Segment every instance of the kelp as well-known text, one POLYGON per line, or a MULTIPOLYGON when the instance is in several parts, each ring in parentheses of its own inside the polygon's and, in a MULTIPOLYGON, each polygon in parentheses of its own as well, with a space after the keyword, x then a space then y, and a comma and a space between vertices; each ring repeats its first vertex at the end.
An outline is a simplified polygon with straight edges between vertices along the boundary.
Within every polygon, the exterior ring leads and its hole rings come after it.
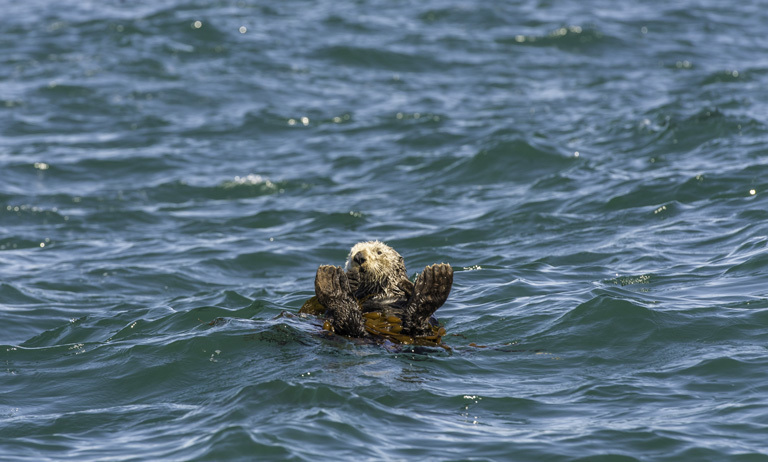
MULTIPOLYGON (((381 312, 374 311, 363 313, 366 332, 374 338, 391 341, 396 344, 441 347, 447 349, 451 348, 441 342, 446 333, 445 327, 430 324, 431 335, 411 336, 403 333, 402 319, 393 315, 387 315, 381 312)), ((319 317, 325 316, 326 308, 314 296, 305 302, 299 310, 299 314, 307 314, 319 317)), ((333 327, 329 321, 325 320, 323 329, 330 332, 334 332, 333 327)))

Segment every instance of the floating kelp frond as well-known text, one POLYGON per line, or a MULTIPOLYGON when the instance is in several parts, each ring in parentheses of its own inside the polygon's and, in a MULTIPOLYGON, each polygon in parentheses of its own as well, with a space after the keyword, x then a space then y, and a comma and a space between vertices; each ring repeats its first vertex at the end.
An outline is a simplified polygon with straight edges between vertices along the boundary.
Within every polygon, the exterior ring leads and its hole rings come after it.
POLYGON ((326 308, 318 301, 316 296, 313 296, 305 302, 302 306, 299 311, 300 314, 308 314, 316 316, 321 316, 325 314, 326 308))
MULTIPOLYGON (((430 335, 413 337, 402 333, 403 328, 402 321, 399 317, 391 315, 387 316, 379 312, 369 312, 364 314, 366 332, 373 337, 405 345, 432 346, 441 347, 448 350, 451 348, 442 344, 442 337, 446 335, 446 331, 443 327, 432 325, 431 328, 432 334, 430 335)), ((313 296, 304 303, 298 313, 318 316, 323 316, 327 309, 313 296)), ((323 326, 324 330, 334 332, 330 322, 326 321, 323 326)))

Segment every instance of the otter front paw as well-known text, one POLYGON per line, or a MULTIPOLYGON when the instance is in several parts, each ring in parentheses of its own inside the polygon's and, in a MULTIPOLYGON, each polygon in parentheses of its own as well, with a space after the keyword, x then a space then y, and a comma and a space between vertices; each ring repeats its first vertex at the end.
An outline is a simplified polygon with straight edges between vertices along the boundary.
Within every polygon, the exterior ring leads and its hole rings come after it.
POLYGON ((327 265, 323 265, 318 268, 315 281, 315 292, 319 302, 328 308, 335 300, 348 298, 351 297, 349 290, 349 285, 342 269, 338 267, 327 265))
POLYGON ((413 294, 409 300, 404 311, 404 328, 412 335, 422 335, 429 332, 429 319, 438 308, 443 305, 449 296, 453 280, 453 270, 450 265, 442 263, 429 266, 420 274, 415 284, 413 294))
POLYGON ((365 335, 365 325, 361 310, 352 294, 347 277, 342 268, 328 265, 318 267, 315 282, 315 290, 318 301, 327 308, 333 330, 338 334, 359 337, 365 335))

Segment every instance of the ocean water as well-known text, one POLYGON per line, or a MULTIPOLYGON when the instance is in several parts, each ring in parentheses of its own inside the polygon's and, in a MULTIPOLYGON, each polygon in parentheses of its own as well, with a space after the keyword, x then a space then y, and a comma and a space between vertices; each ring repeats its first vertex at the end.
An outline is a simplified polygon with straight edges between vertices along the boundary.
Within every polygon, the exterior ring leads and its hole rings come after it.
POLYGON ((444 0, 128 1, 3 1, 0 43, 0 457, 3 461, 280 460, 760 461, 768 459, 768 49, 766 2, 701 0, 629 2, 550 0, 491 2, 444 0), (354 242, 380 238, 401 252, 413 277, 427 264, 449 262, 456 271, 452 296, 438 312, 451 350, 378 345, 323 335, 318 319, 294 315, 313 291, 314 272, 321 263, 341 265, 354 242))

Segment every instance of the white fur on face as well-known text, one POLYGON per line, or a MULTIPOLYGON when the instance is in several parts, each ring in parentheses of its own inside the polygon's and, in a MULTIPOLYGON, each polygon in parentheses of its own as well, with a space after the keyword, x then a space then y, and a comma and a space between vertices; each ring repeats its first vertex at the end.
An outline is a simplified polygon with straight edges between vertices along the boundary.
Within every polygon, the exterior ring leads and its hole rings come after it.
POLYGON ((385 279, 393 274, 393 269, 403 265, 402 257, 394 249, 379 241, 369 241, 358 243, 352 247, 347 259, 345 267, 346 271, 353 269, 359 269, 362 280, 374 282, 384 282, 385 279), (354 256, 361 252, 366 261, 361 265, 354 261, 354 256))

